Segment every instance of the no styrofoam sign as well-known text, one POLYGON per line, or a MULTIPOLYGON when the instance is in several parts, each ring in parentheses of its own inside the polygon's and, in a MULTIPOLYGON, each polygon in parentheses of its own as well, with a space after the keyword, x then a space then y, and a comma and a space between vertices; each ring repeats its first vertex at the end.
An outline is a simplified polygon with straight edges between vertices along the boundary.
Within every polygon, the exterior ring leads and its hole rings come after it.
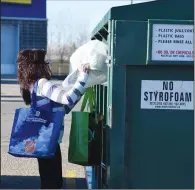
POLYGON ((150 80, 142 80, 141 87, 141 109, 167 109, 186 110, 193 110, 193 81, 170 81, 150 80))

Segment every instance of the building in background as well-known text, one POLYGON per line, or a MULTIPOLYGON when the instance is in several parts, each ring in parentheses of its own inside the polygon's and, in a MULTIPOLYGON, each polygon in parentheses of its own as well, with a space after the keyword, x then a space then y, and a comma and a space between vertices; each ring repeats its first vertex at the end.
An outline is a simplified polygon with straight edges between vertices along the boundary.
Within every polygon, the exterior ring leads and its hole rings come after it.
POLYGON ((16 59, 18 51, 22 49, 31 48, 42 48, 46 49, 47 45, 47 29, 46 6, 46 0, 1 0, 1 77, 10 75, 12 76, 16 76, 17 70, 16 59))

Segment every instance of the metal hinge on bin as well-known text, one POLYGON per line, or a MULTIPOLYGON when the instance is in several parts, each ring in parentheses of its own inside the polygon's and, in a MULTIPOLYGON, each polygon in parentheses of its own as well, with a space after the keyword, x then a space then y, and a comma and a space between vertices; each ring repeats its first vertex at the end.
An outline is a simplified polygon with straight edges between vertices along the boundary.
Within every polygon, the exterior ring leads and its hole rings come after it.
POLYGON ((111 129, 112 125, 112 105, 113 104, 109 105, 108 110, 109 108, 109 125, 111 129))
POLYGON ((106 170, 106 166, 102 161, 101 163, 101 167, 106 170))
POLYGON ((106 62, 109 66, 111 63, 111 56, 108 56, 106 60, 106 62))

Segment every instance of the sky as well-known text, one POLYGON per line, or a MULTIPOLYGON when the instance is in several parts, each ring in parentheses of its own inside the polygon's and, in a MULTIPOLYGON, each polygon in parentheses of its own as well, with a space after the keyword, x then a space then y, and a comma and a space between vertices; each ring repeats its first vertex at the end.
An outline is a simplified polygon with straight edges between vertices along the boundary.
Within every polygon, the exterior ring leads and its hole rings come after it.
MULTIPOLYGON (((84 32, 90 34, 93 29, 97 25, 104 15, 108 12, 111 7, 121 6, 131 4, 131 0, 121 1, 123 0, 107 1, 100 0, 98 1, 78 1, 74 0, 70 1, 66 0, 47 0, 47 7, 48 29, 48 40, 50 41, 57 40, 61 35, 66 41, 67 39, 71 40, 75 38, 75 37, 79 37, 80 33, 84 32)), ((138 3, 148 1, 150 0, 133 0, 133 3, 138 3)))

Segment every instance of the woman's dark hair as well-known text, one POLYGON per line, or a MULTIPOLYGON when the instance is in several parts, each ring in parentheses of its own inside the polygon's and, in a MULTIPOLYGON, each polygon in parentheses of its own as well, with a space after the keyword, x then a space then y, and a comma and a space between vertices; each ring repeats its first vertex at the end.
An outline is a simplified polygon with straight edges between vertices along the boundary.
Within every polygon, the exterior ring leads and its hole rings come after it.
POLYGON ((17 59, 18 69, 18 80, 20 85, 20 89, 22 94, 23 99, 26 104, 26 105, 30 105, 31 101, 31 97, 30 90, 31 86, 39 79, 41 78, 45 78, 49 80, 51 77, 52 73, 50 69, 48 64, 45 61, 45 59, 46 51, 41 49, 34 49, 30 50, 26 49, 28 50, 23 50, 19 52, 17 59))

